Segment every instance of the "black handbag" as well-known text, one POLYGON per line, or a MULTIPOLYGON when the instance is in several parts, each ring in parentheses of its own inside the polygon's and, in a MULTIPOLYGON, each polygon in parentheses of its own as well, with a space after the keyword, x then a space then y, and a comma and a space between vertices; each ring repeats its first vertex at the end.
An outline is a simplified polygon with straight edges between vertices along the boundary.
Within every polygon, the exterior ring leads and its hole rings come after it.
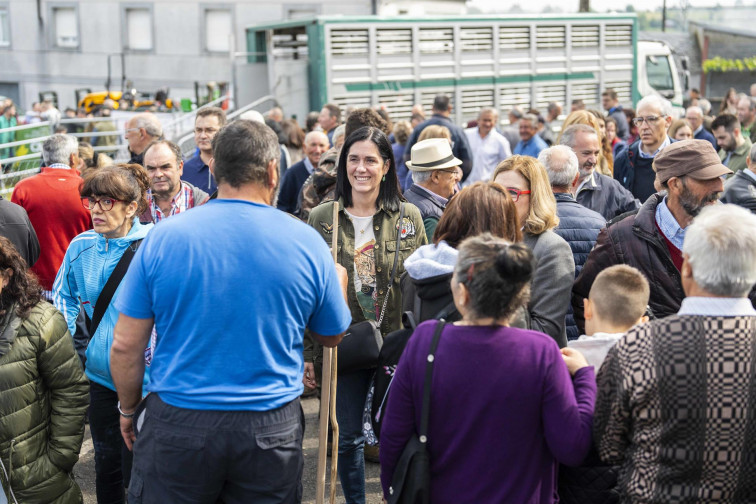
POLYGON ((404 215, 405 206, 403 202, 400 208, 399 227, 397 231, 396 250, 388 286, 385 295, 380 315, 377 321, 367 320, 350 325, 341 342, 338 346, 338 374, 344 374, 367 369, 374 369, 378 363, 378 359, 383 343, 383 338, 380 328, 385 312, 390 292, 393 286, 395 274, 397 269, 402 226, 404 215))
POLYGON ((427 450, 430 399, 431 393, 431 382, 435 355, 446 321, 442 319, 437 323, 426 364, 421 415, 421 423, 418 434, 412 436, 405 447, 397 463, 391 482, 387 499, 388 504, 428 504, 430 500, 430 459, 427 450))

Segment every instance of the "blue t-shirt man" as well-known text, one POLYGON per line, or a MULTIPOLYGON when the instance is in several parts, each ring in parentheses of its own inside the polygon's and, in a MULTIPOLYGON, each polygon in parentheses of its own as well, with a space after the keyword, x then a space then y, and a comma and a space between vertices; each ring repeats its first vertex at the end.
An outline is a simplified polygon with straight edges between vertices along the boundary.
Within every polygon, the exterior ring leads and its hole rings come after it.
POLYGON ((118 311, 132 318, 145 319, 154 317, 157 334, 148 389, 173 407, 201 410, 268 411, 286 405, 303 392, 303 334, 306 326, 319 335, 339 335, 349 327, 351 319, 327 245, 314 229, 269 206, 241 200, 213 200, 195 210, 169 218, 150 233, 134 257, 115 305, 118 311))

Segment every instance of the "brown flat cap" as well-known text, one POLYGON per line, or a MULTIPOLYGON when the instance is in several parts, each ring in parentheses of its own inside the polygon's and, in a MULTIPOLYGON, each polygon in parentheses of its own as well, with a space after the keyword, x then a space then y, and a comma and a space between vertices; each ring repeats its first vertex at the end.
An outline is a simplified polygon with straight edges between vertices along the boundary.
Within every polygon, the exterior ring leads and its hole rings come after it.
POLYGON ((710 142, 703 140, 695 140, 691 139, 674 142, 662 150, 655 158, 653 162, 653 167, 657 174, 659 181, 663 183, 674 177, 689 176, 698 180, 708 180, 734 173, 723 164, 710 142))

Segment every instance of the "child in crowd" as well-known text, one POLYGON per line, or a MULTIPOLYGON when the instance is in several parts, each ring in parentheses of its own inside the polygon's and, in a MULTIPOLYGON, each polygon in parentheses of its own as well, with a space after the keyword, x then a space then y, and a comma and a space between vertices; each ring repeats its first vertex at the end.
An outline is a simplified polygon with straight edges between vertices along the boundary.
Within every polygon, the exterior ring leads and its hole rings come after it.
POLYGON ((589 365, 593 365, 597 373, 610 349, 628 330, 639 323, 647 322, 649 318, 645 314, 649 298, 650 287, 647 280, 638 269, 626 265, 616 265, 603 270, 596 278, 591 288, 588 299, 584 299, 586 335, 580 336, 577 340, 569 341, 568 346, 581 352, 585 357, 589 365))
MULTIPOLYGON (((641 272, 635 268, 625 265, 614 265, 603 270, 596 278, 590 290, 588 298, 584 300, 586 335, 580 336, 577 340, 569 341, 568 346, 581 352, 597 373, 609 351, 630 328, 639 323, 648 322, 648 317, 644 315, 649 299, 649 284, 641 272)), ((560 466, 558 488, 560 504, 618 504, 620 500, 617 488, 618 467, 604 465, 600 460, 596 451, 593 447, 590 453, 582 465, 578 467, 560 466)))

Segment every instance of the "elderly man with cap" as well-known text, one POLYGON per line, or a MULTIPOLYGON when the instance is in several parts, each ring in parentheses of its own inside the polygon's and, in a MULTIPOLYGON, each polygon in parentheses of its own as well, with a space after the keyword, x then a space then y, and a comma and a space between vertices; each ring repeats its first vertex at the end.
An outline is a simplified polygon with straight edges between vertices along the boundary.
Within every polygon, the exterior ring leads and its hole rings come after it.
POLYGON ((431 237, 450 197, 454 194, 456 186, 460 179, 460 172, 458 167, 463 162, 454 156, 448 140, 440 138, 434 138, 420 141, 411 148, 411 160, 406 163, 407 168, 411 171, 414 184, 404 193, 405 199, 420 209, 427 236, 431 237))
POLYGON ((577 324, 580 329, 584 329, 583 300, 587 297, 595 277, 604 269, 615 264, 627 264, 640 270, 648 279, 651 289, 649 306, 655 317, 663 317, 677 313, 684 296, 680 273, 683 261, 682 246, 686 229, 696 215, 706 206, 716 203, 723 189, 722 176, 732 174, 731 170, 724 166, 710 143, 704 140, 684 140, 670 145, 660 152, 654 160, 653 167, 656 172, 656 182, 664 191, 651 195, 636 214, 609 225, 600 232, 597 241, 573 287, 572 304, 577 324))

